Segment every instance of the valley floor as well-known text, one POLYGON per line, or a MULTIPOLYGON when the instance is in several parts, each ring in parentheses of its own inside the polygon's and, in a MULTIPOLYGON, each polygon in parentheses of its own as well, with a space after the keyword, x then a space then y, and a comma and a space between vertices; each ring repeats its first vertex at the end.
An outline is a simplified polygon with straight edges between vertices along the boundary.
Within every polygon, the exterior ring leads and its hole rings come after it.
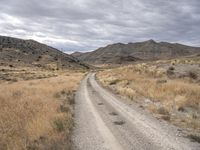
POLYGON ((24 149, 33 150, 53 149, 57 150, 64 149, 68 150, 72 149, 83 150, 128 150, 132 149, 137 150, 157 149, 196 150, 200 148, 200 107, 200 62, 198 57, 195 62, 186 60, 158 61, 147 63, 134 64, 125 66, 103 69, 96 73, 90 73, 83 79, 85 72, 84 70, 48 70, 35 68, 7 66, 7 67, 0 66, 0 149, 14 149, 19 150, 24 149))

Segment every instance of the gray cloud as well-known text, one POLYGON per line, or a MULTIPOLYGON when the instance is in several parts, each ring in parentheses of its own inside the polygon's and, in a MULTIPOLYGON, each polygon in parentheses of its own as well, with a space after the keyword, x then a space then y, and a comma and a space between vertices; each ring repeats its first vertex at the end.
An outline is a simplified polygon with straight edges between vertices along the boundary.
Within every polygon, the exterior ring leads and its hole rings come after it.
POLYGON ((167 1, 159 0, 78 0, 45 0, 41 1, 37 0, 0 0, 0 34, 3 35, 11 36, 28 39, 34 39, 66 51, 78 51, 92 50, 105 45, 116 42, 135 42, 144 40, 153 39, 160 41, 179 42, 200 47, 200 0, 172 0, 174 1, 166 0, 167 1))

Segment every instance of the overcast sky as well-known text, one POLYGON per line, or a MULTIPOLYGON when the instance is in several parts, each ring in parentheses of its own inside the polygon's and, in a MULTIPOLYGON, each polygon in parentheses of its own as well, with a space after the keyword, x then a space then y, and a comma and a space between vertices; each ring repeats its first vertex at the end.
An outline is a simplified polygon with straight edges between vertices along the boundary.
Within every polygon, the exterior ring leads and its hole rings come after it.
POLYGON ((84 51, 93 50, 99 47, 116 42, 121 42, 125 43, 142 41, 152 39, 159 41, 178 42, 190 45, 200 46, 200 0, 0 0, 0 35, 10 36, 27 39, 33 39, 66 51, 84 51))

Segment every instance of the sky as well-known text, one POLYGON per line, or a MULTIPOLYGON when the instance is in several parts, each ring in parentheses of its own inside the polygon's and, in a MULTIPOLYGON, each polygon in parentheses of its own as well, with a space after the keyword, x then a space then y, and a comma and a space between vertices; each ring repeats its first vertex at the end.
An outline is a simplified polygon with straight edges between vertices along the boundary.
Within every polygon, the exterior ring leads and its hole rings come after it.
POLYGON ((26 39, 32 39, 52 46, 66 52, 81 51, 90 51, 109 44, 121 42, 121 43, 138 42, 153 39, 157 41, 175 42, 193 46, 200 46, 200 0, 0 0, 0 35, 8 36, 26 39))

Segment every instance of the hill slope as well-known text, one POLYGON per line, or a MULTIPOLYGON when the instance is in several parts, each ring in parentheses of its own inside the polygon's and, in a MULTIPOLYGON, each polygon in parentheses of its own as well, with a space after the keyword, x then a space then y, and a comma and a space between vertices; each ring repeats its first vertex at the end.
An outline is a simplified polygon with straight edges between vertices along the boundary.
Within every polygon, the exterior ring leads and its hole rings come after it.
POLYGON ((103 63, 110 63, 117 64, 135 61, 140 60, 152 60, 163 59, 174 58, 182 56, 187 56, 191 55, 198 54, 200 53, 200 48, 196 47, 192 47, 175 43, 176 44, 173 44, 165 42, 161 42, 159 43, 152 40, 147 41, 135 43, 130 43, 126 44, 118 43, 101 48, 98 49, 92 52, 82 53, 76 53, 71 55, 75 57, 82 61, 84 61, 90 63, 102 64, 103 63))
POLYGON ((79 61, 79 60, 54 48, 51 47, 32 40, 24 40, 10 37, 0 36, 0 65, 4 65, 4 66, 8 65, 13 66, 17 65, 34 66, 48 68, 57 68, 74 69, 87 68, 87 66, 79 61))

